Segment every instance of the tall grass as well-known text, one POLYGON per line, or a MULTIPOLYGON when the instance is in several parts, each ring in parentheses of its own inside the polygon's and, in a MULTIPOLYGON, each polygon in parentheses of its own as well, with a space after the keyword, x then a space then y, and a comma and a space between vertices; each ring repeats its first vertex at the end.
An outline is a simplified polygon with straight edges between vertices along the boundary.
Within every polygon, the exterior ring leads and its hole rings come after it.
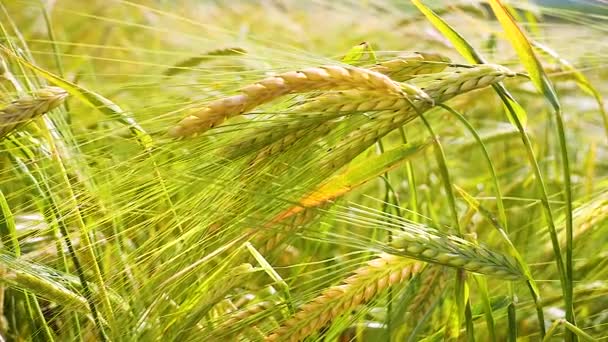
POLYGON ((606 93, 606 17, 599 11, 540 7, 529 2, 315 1, 208 2, 54 1, 13 0, 0 4, 0 338, 7 341, 289 340, 366 341, 473 340, 589 340, 606 338, 608 295, 606 265, 608 117, 602 96, 606 93))

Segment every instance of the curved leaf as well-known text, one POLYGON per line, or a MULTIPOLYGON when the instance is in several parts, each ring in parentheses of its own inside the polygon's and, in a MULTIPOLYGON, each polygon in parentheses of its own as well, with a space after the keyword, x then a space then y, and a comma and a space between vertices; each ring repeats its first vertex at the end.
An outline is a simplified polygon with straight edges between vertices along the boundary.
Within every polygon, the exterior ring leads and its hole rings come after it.
POLYGON ((355 161, 342 173, 332 177, 320 186, 314 191, 300 200, 299 204, 278 215, 272 222, 277 222, 301 212, 305 209, 315 207, 339 197, 377 177, 391 170, 400 163, 410 158, 430 145, 430 141, 425 143, 412 143, 401 146, 385 152, 383 154, 369 158, 360 159, 355 161))

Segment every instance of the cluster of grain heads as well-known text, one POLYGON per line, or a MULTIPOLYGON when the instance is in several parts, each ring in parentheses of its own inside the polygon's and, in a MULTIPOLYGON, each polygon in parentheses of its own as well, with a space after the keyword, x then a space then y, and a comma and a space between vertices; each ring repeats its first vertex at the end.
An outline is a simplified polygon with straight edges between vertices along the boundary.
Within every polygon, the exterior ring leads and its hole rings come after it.
POLYGON ((334 319, 357 308, 359 305, 367 303, 390 287, 404 282, 410 279, 412 275, 416 274, 421 271, 423 265, 405 258, 388 254, 381 254, 363 266, 354 271, 354 274, 347 278, 339 285, 327 288, 318 296, 304 305, 291 317, 281 324, 279 328, 273 331, 266 337, 266 341, 301 341, 318 331, 334 319))
MULTIPOLYGON (((295 119, 278 130, 280 124, 270 124, 268 129, 261 125, 250 138, 230 146, 225 152, 232 151, 230 156, 237 156, 252 145, 265 146, 253 159, 257 161, 282 152, 292 144, 305 136, 324 136, 337 124, 329 118, 358 113, 366 113, 365 118, 361 117, 346 135, 329 149, 319 160, 326 170, 334 170, 346 164, 389 132, 416 118, 418 114, 432 108, 433 104, 425 100, 406 98, 396 93, 385 94, 384 92, 375 90, 347 90, 321 95, 292 109, 295 119), (307 116, 328 118, 328 121, 319 120, 316 125, 304 119, 307 116)), ((511 70, 498 65, 485 64, 461 68, 452 72, 426 76, 420 76, 421 80, 414 79, 416 85, 421 84, 428 88, 428 95, 438 102, 446 100, 459 94, 485 87, 515 75, 511 70)), ((282 240, 282 234, 278 234, 266 244, 271 247, 282 240)))
POLYGON ((490 64, 463 66, 450 71, 426 75, 422 73, 442 70, 448 65, 444 57, 427 54, 408 59, 404 58, 384 66, 381 71, 389 74, 405 69, 409 75, 416 75, 409 83, 398 83, 378 72, 354 67, 327 66, 280 74, 245 87, 241 94, 214 101, 203 108, 195 111, 170 130, 172 136, 185 136, 203 132, 230 117, 244 113, 261 104, 286 94, 320 90, 338 90, 311 99, 293 108, 284 120, 276 120, 252 130, 245 138, 227 146, 222 152, 223 157, 234 158, 253 151, 259 151, 253 159, 252 164, 284 151, 305 136, 320 139, 327 135, 341 122, 343 117, 355 114, 369 113, 369 121, 362 120, 350 133, 329 150, 328 154, 324 157, 323 164, 331 169, 339 168, 389 132, 416 118, 418 113, 432 108, 434 104, 448 100, 454 96, 491 85, 516 74, 505 67, 490 64), (399 70, 395 65, 409 63, 410 69, 403 66, 399 70))
POLYGON ((169 134, 176 137, 188 136, 203 132, 222 123, 229 118, 246 113, 258 106, 282 96, 289 94, 316 91, 359 89, 360 90, 380 90, 388 93, 397 94, 408 93, 425 98, 427 96, 410 86, 403 86, 380 73, 361 68, 341 66, 321 66, 283 73, 267 78, 243 88, 240 94, 213 101, 201 109, 191 110, 185 118, 176 126, 170 129, 169 134))
MULTIPOLYGON (((330 153, 325 157, 322 163, 327 167, 335 169, 344 165, 350 160, 371 146, 380 138, 397 128, 416 118, 418 113, 422 113, 433 107, 432 103, 415 99, 408 105, 398 108, 390 107, 385 110, 380 110, 378 106, 376 112, 369 116, 369 121, 359 125, 332 148, 330 153)), ((483 88, 501 81, 508 77, 516 76, 514 72, 500 65, 485 64, 456 69, 452 72, 448 72, 419 77, 413 80, 415 85, 420 87, 435 103, 444 102, 460 94, 483 88)))
POLYGON ((521 280, 525 279, 524 273, 513 260, 506 256, 491 250, 485 247, 465 240, 459 237, 451 235, 446 235, 432 228, 409 225, 404 230, 396 233, 395 240, 389 245, 395 250, 386 250, 391 253, 410 257, 419 260, 439 264, 499 278, 511 280, 521 280))
MULTIPOLYGON (((256 160, 281 152, 308 132, 321 137, 335 127, 343 116, 373 111, 404 108, 417 98, 425 100, 432 104, 433 100, 419 88, 407 83, 401 83, 402 91, 409 96, 405 97, 400 93, 387 92, 383 89, 369 90, 353 89, 341 91, 335 91, 314 97, 295 107, 283 116, 284 120, 273 121, 248 133, 244 139, 226 149, 223 154, 229 157, 235 157, 257 147, 272 144, 261 153, 256 160)), ((438 54, 426 53, 414 53, 399 58, 378 63, 368 69, 387 75, 395 81, 402 82, 423 74, 436 73, 444 70, 449 64, 450 60, 438 54)))
POLYGON ((63 103, 68 94, 64 89, 57 87, 45 87, 33 92, 31 96, 26 96, 16 100, 6 106, 0 110, 0 140, 20 126, 28 122, 34 118, 42 115, 57 107, 63 103))
MULTIPOLYGON (((268 138, 270 134, 273 138, 257 140, 271 143, 262 150, 255 159, 259 160, 282 152, 305 135, 320 137, 327 135, 340 121, 335 119, 343 116, 367 113, 370 120, 357 125, 355 129, 333 147, 323 161, 324 166, 333 169, 339 168, 373 144, 377 140, 395 129, 415 119, 419 113, 427 111, 437 103, 446 101, 460 94, 483 88, 516 75, 513 71, 500 65, 485 64, 454 69, 449 72, 420 76, 412 80, 414 89, 420 89, 425 96, 404 97, 397 94, 387 94, 381 91, 369 90, 360 91, 352 90, 332 93, 318 97, 293 109, 294 113, 308 113, 303 119, 313 116, 318 121, 300 120, 290 124, 290 129, 277 131, 262 136, 268 138), (426 100, 426 96, 430 97, 431 101, 426 100)), ((244 151, 242 143, 237 151, 244 151)))

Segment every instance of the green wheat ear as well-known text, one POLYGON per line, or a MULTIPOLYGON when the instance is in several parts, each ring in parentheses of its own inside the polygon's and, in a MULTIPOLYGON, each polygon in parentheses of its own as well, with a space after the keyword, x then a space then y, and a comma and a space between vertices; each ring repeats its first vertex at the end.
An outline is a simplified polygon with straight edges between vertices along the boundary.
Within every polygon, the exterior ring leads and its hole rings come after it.
POLYGON ((396 234, 395 240, 389 246, 397 249, 391 253, 408 256, 416 259, 435 263, 456 268, 461 268, 468 271, 511 280, 521 280, 525 279, 524 273, 511 258, 493 251, 486 247, 477 245, 455 236, 446 236, 430 228, 423 229, 412 227, 396 234))

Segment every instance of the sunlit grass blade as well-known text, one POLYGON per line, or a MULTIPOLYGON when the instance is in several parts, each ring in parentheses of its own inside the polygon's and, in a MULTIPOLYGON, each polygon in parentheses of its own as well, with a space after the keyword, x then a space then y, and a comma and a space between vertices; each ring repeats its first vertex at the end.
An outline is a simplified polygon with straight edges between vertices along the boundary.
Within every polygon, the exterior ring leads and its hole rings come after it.
POLYGON ((491 306, 490 299, 487 282, 485 278, 481 276, 474 276, 474 279, 479 290, 481 299, 484 309, 484 314, 486 321, 487 328, 490 341, 496 341, 495 322, 493 315, 493 311, 491 306))
POLYGON ((0 219, 0 236, 2 244, 8 251, 12 252, 16 256, 20 256, 20 247, 17 235, 15 220, 14 216, 3 192, 0 189, 0 212, 2 216, 0 219))
POLYGON ((584 74, 568 61, 558 55, 556 51, 545 45, 535 41, 530 41, 532 46, 548 56, 559 64, 559 65, 572 74, 578 86, 586 93, 594 97, 598 105, 598 111, 599 111, 603 121, 606 137, 608 140, 608 114, 606 111, 604 99, 601 93, 588 79, 584 74))
MULTIPOLYGON (((509 41, 516 51, 520 60, 525 67, 532 81, 538 90, 542 93, 552 106, 555 114, 557 134, 560 146, 566 209, 566 246, 565 271, 560 270, 566 310, 566 319, 575 326, 573 291, 573 221, 572 217, 573 205, 570 164, 561 106, 553 85, 547 76, 533 50, 532 46, 511 15, 499 0, 489 0, 490 4, 496 16, 503 28, 509 41)), ((558 269, 564 268, 556 233, 551 235, 558 269)), ((574 337, 570 333, 568 339, 574 337)))
POLYGON ((428 147, 429 143, 421 143, 413 142, 385 152, 378 156, 362 158, 357 159, 342 172, 332 177, 321 185, 317 190, 303 198, 298 205, 279 215, 275 220, 282 220, 299 212, 307 208, 315 207, 339 197, 353 190, 371 180, 389 171, 428 147))

